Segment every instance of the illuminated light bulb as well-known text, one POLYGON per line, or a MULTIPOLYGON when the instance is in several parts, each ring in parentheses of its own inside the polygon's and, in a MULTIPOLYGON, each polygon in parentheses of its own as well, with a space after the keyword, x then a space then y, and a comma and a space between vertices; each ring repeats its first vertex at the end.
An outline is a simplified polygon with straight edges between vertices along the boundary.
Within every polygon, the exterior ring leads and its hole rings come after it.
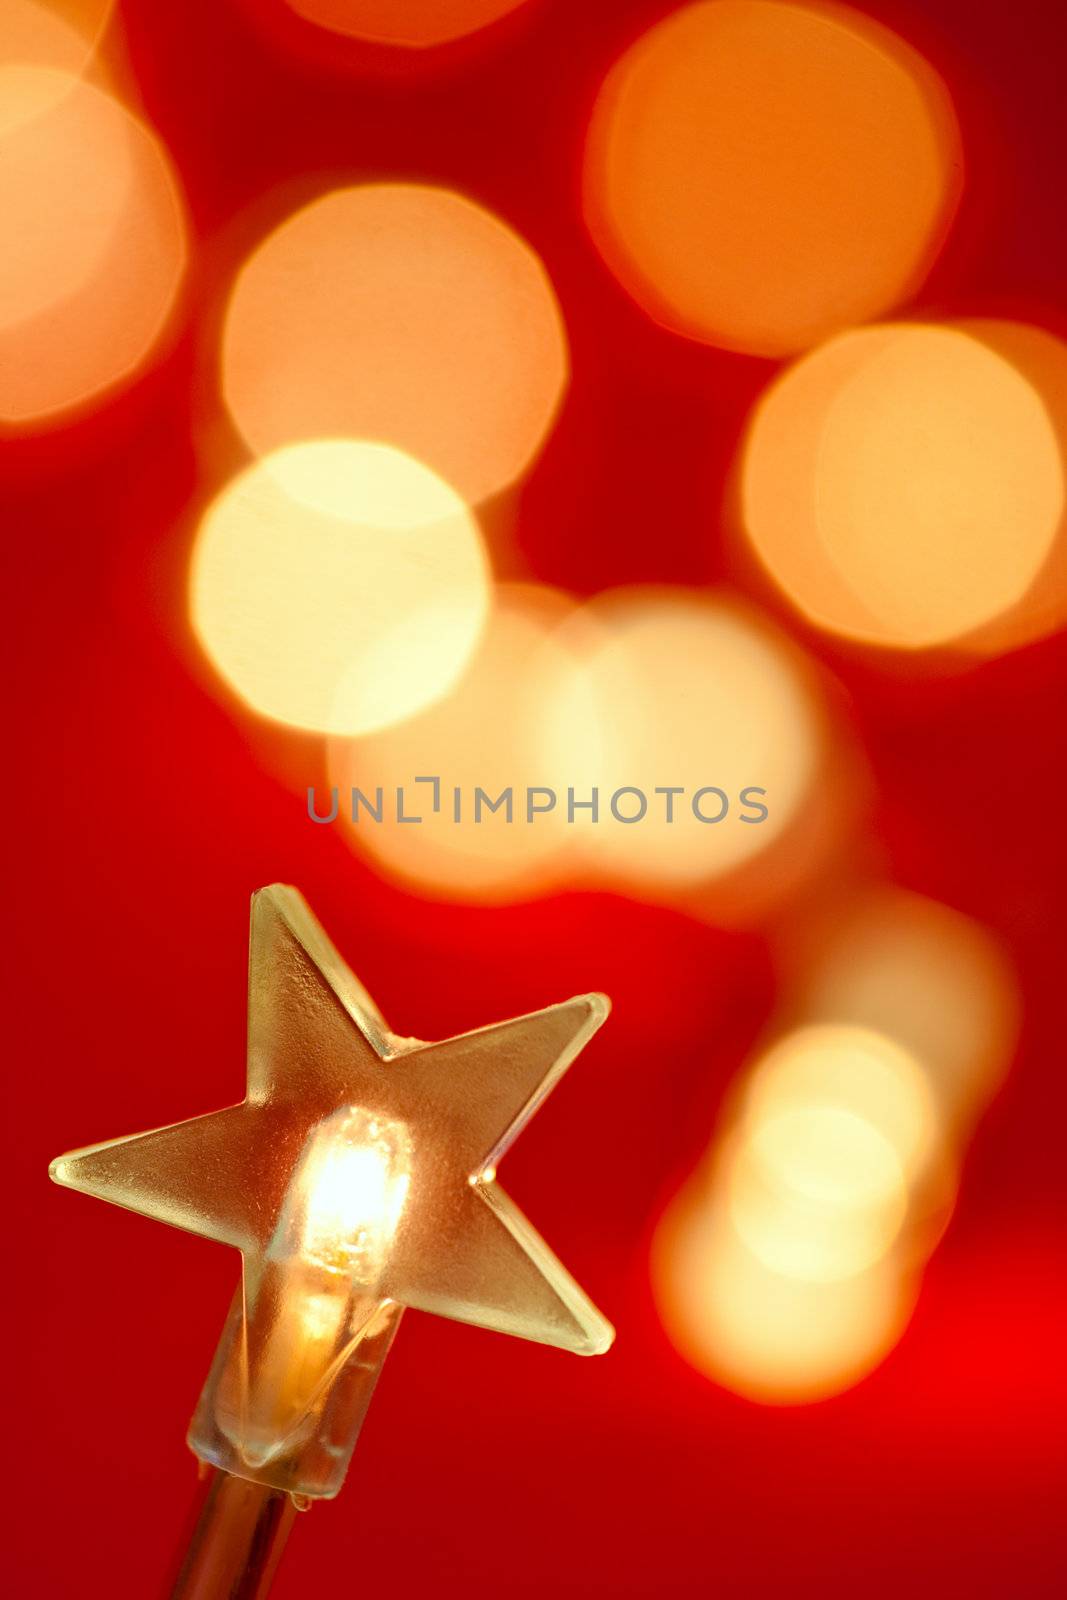
POLYGON ((466 666, 484 625, 489 605, 489 574, 480 530, 468 507, 448 485, 421 463, 386 445, 354 440, 325 440, 289 446, 250 466, 226 487, 204 515, 194 547, 189 586, 190 618, 205 652, 240 697, 261 714, 298 727, 345 734, 371 732, 417 712, 447 692, 466 666))
POLYGON ((773 358, 803 350, 847 326, 872 320, 913 294, 939 250, 958 201, 962 163, 958 128, 944 85, 920 56, 892 33, 844 6, 769 3, 765 0, 714 0, 680 7, 641 35, 611 69, 600 91, 591 121, 584 167, 584 211, 594 243, 623 287, 656 321, 678 333, 724 348, 773 358))
POLYGON ((247 1095, 242 1104, 164 1128, 71 1152, 51 1165, 55 1181, 240 1249, 243 1275, 188 1437, 198 1457, 230 1473, 296 1494, 336 1495, 402 1308, 413 1307, 588 1355, 608 1348, 613 1331, 496 1182, 499 1160, 608 1013, 604 997, 589 995, 434 1045, 393 1034, 295 890, 276 885, 254 896, 250 951, 247 1095))
POLYGON ((373 43, 419 49, 443 44, 480 30, 520 7, 525 0, 287 0, 287 4, 303 18, 333 32, 373 43))
POLYGON ((68 72, 41 66, 0 65, 0 129, 4 137, 4 159, 0 172, 0 206, 10 244, 0 262, 0 424, 15 428, 47 422, 129 379, 141 368, 162 334, 174 308, 185 267, 187 250, 182 208, 166 154, 150 131, 111 97, 68 72))
POLYGON ((286 218, 252 252, 237 275, 226 312, 220 357, 222 390, 235 423, 253 452, 260 455, 302 439, 368 438, 403 449, 439 474, 473 505, 505 487, 525 472, 553 422, 568 379, 568 348, 561 313, 549 278, 530 246, 499 218, 450 190, 411 184, 371 184, 329 192, 286 218))
POLYGON ((652 1252, 652 1287, 658 1311, 670 1341, 691 1366, 739 1395, 770 1406, 812 1403, 848 1389, 877 1367, 900 1337, 914 1308, 918 1282, 889 1253, 863 1271, 828 1282, 778 1274, 746 1246, 723 1206, 689 1190, 680 1195, 658 1225, 652 1252))
POLYGON ((699 889, 749 866, 802 814, 813 795, 825 752, 822 712, 797 652, 760 619, 723 593, 636 586, 600 595, 560 626, 559 638, 575 652, 578 664, 545 695, 539 765, 567 808, 572 790, 576 805, 568 829, 598 879, 668 898, 699 889), (595 821, 588 804, 595 788, 599 808, 595 821))
POLYGON ((559 809, 530 817, 526 804, 527 788, 544 783, 538 734, 545 700, 573 667, 574 658, 556 631, 575 606, 564 595, 537 584, 499 584, 486 629, 465 671, 448 696, 394 727, 362 739, 330 741, 329 784, 335 788, 339 819, 351 843, 382 870, 425 893, 476 901, 502 901, 542 892, 560 881, 568 863, 568 830, 559 809), (404 792, 403 815, 420 817, 417 827, 400 821, 395 796, 404 792))
POLYGON ((215 1407, 219 1427, 229 1436, 246 1464, 256 1469, 294 1448, 314 1429, 330 1396, 331 1379, 342 1369, 380 1310, 382 1282, 411 1179, 412 1145, 405 1125, 352 1107, 334 1113, 309 1134, 265 1257, 246 1320, 247 1340, 236 1341, 218 1385, 215 1407))
POLYGON ((366 1288, 377 1287, 410 1183, 410 1142, 404 1125, 365 1115, 358 1107, 341 1114, 339 1127, 320 1128, 313 1137, 306 1155, 294 1178, 294 1192, 299 1201, 302 1256, 314 1267, 345 1277, 366 1288))
POLYGON ((744 455, 742 491, 744 524, 756 555, 790 600, 817 625, 853 639, 890 648, 916 650, 954 643, 1016 605, 1036 578, 1051 551, 1064 508, 1064 476, 1057 436, 1040 397, 1020 371, 982 342, 950 327, 901 324, 844 334, 801 361, 773 385, 756 410, 744 455))
POLYGON ((890 1252, 907 1214, 908 1195, 904 1172, 890 1141, 866 1119, 832 1105, 795 1106, 755 1119, 741 1132, 728 1160, 726 1190, 732 1223, 749 1250, 778 1275, 815 1282, 835 1281, 865 1270, 890 1252))
MULTIPOLYGON (((845 1042, 859 1028, 880 1034, 919 1063, 943 1134, 952 1137, 967 1126, 996 1090, 1011 1058, 1018 1026, 1019 1004, 1011 963, 993 936, 983 926, 936 901, 895 888, 879 886, 837 902, 803 937, 784 945, 778 962, 782 981, 795 993, 794 1012, 812 1025, 793 1037, 804 1041, 838 1037, 845 1042)), ((856 1074, 856 1088, 864 1093, 878 1079, 856 1074)))

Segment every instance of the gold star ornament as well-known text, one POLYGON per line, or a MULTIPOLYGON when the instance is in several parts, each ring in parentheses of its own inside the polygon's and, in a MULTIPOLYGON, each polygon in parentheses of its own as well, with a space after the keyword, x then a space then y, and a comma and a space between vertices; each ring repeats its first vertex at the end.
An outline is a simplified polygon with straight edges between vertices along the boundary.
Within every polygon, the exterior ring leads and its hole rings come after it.
POLYGON ((202 1459, 232 1474, 303 1495, 333 1496, 341 1485, 369 1399, 403 1307, 416 1308, 589 1355, 607 1350, 614 1332, 496 1182, 497 1162, 609 1012, 606 998, 591 994, 436 1044, 393 1035, 296 890, 276 884, 253 895, 250 935, 247 1094, 242 1104, 177 1124, 81 1149, 56 1159, 50 1170, 54 1181, 240 1249, 243 1275, 190 1431, 189 1444, 202 1459))

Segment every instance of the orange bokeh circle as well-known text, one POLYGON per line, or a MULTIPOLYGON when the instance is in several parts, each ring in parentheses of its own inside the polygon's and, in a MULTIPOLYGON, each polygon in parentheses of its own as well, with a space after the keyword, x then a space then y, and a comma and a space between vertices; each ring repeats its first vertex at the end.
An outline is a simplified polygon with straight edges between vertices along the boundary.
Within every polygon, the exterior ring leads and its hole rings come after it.
POLYGON ((114 9, 115 0, 0 0, 0 64, 42 65, 79 75, 90 64, 114 9))
POLYGON ((526 0, 287 0, 288 5, 301 17, 330 31, 369 42, 412 48, 432 47, 478 31, 518 8, 526 0))
MULTIPOLYGON (((1067 480, 1067 345, 1045 328, 992 318, 957 321, 952 325, 977 340, 1011 363, 1040 397, 1056 435, 1063 472, 1067 480)), ((1015 604, 959 642, 961 647, 979 656, 998 655, 1056 631, 1067 623, 1067 502, 1065 498, 1050 550, 1029 587, 1015 604)))
POLYGON ((134 374, 156 343, 174 306, 187 259, 183 212, 167 156, 154 135, 113 98, 74 75, 39 65, 0 66, 0 128, 4 141, 4 160, 0 170, 0 207, 9 243, 0 262, 0 422, 16 428, 66 412, 134 374))
POLYGON ((891 33, 843 6, 778 4, 775 0, 713 0, 681 8, 644 34, 611 69, 595 105, 585 159, 584 205, 591 236, 617 278, 647 312, 673 331, 728 349, 775 358, 807 348, 843 327, 873 319, 914 292, 942 241, 959 195, 961 160, 958 131, 946 90, 922 58, 891 33))
POLYGON ((332 191, 287 218, 252 254, 238 274, 227 311, 222 348, 222 383, 228 406, 249 447, 260 454, 296 440, 345 436, 380 440, 418 457, 475 504, 523 473, 551 426, 568 377, 566 334, 551 283, 531 248, 494 215, 449 190, 410 184, 377 184, 332 191))
POLYGON ((960 641, 1019 603, 1049 559, 1064 512, 1064 469, 1056 432, 1043 399, 1022 371, 987 343, 949 325, 887 324, 840 335, 787 370, 763 397, 753 417, 744 454, 741 503, 746 531, 756 555, 793 604, 819 626, 847 637, 895 649, 920 650, 960 641))

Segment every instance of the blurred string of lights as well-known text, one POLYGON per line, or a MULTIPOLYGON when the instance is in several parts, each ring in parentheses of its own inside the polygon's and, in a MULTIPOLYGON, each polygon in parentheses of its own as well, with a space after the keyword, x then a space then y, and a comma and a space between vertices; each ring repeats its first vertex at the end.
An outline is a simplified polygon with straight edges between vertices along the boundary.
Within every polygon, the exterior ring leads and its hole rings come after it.
POLYGON ((691 1363, 741 1394, 768 1403, 811 1402, 847 1388, 876 1366, 900 1336, 915 1303, 923 1266, 945 1230, 955 1201, 960 1160, 975 1123, 1000 1082, 1014 1047, 1018 1005, 1011 969, 994 940, 973 921, 923 897, 878 885, 843 897, 789 944, 782 963, 780 1014, 734 1088, 706 1156, 659 1221, 652 1254, 654 1295, 668 1335, 691 1363))
POLYGON ((328 799, 355 844, 389 875, 447 900, 499 901, 580 885, 614 889, 696 910, 720 908, 731 890, 755 902, 761 861, 797 830, 814 830, 836 744, 807 662, 764 618, 728 591, 639 586, 610 591, 586 603, 539 584, 500 584, 488 628, 456 692, 372 738, 329 741, 328 799), (444 796, 414 831, 382 801, 418 774, 441 774, 444 796), (346 805, 355 786, 375 799, 380 821, 346 805), (475 810, 468 799, 477 785, 491 800, 510 794, 509 808, 475 810))
MULTIPOLYGON (((670 1339, 698 1370, 759 1401, 801 1402, 842 1390, 872 1369, 899 1337, 954 1201, 961 1153, 1012 1054, 1016 1005, 1010 969, 988 933, 949 909, 884 886, 833 897, 826 865, 847 851, 864 785, 822 668, 735 590, 651 587, 607 591, 585 602, 541 584, 493 582, 477 508, 528 473, 561 408, 570 370, 564 312, 535 249, 496 215, 446 188, 397 181, 333 189, 280 221, 236 270, 218 355, 222 398, 253 460, 212 501, 197 532, 188 590, 192 626, 221 683, 253 714, 327 737, 330 785, 394 788, 427 768, 451 783, 580 793, 580 816, 429 816, 420 829, 340 822, 376 870, 427 896, 498 903, 565 889, 604 887, 722 924, 757 923, 781 944, 780 1012, 733 1091, 705 1158, 660 1220, 651 1264, 655 1298, 670 1339), (713 781, 729 803, 753 783, 770 797, 764 827, 739 818, 591 816, 591 794, 691 792, 713 781), (799 884, 809 888, 800 927, 788 916, 799 884)), ((677 7, 606 67, 583 154, 583 211, 591 242, 624 291, 664 329, 713 348, 781 361, 751 417, 738 461, 743 534, 763 573, 808 625, 936 671, 1015 648, 1062 625, 1067 607, 1064 481, 1067 349, 1046 330, 1001 320, 885 321, 917 293, 949 230, 963 181, 962 139, 945 85, 909 44, 842 5, 707 0, 677 7)), ((182 198, 165 148, 108 84, 109 0, 0 0, 0 207, 11 243, 0 266, 0 427, 10 435, 78 419, 144 370, 177 318, 188 253, 182 198)), ((389 46, 431 50, 520 9, 513 0, 286 0, 307 25, 389 46)))

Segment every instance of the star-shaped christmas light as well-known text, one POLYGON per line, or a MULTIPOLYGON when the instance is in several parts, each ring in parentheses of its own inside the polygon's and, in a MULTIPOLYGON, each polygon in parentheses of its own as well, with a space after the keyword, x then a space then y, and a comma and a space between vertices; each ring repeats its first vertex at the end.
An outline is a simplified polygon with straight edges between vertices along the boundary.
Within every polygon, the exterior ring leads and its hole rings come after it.
POLYGON ((436 1044, 393 1035, 296 890, 275 884, 253 896, 250 943, 247 1094, 242 1104, 174 1125, 71 1152, 51 1165, 55 1181, 240 1249, 242 1280, 189 1436, 198 1455, 231 1473, 313 1496, 336 1493, 402 1307, 417 1308, 590 1355, 609 1347, 613 1331, 494 1179, 497 1162, 607 1014, 607 1000, 591 994, 436 1044))

